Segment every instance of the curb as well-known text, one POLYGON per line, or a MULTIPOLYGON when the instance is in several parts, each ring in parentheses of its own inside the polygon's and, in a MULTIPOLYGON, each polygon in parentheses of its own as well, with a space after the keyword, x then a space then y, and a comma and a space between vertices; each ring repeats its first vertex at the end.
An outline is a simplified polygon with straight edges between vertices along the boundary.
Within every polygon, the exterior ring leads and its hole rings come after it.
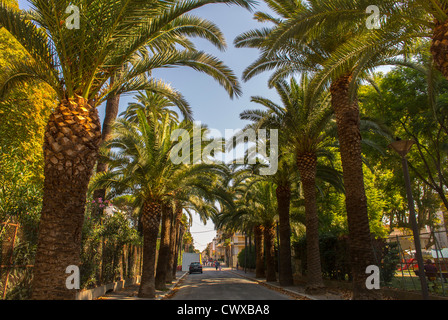
POLYGON ((141 276, 137 276, 130 279, 117 281, 112 283, 107 284, 97 287, 90 289, 80 291, 76 293, 75 300, 93 300, 104 295, 108 292, 113 291, 113 292, 117 291, 126 287, 140 282, 141 276))
POLYGON ((301 298, 305 298, 311 300, 320 300, 316 298, 303 293, 299 293, 289 289, 264 281, 259 280, 255 278, 244 275, 243 275, 232 270, 228 270, 228 271, 241 277, 249 279, 256 282, 261 285, 283 291, 287 294, 297 297, 301 298))
POLYGON ((176 281, 172 284, 171 285, 167 291, 162 294, 155 296, 157 297, 153 300, 160 300, 164 299, 164 298, 172 293, 179 283, 184 278, 185 278, 188 273, 188 271, 185 271, 185 273, 183 275, 176 279, 176 281))

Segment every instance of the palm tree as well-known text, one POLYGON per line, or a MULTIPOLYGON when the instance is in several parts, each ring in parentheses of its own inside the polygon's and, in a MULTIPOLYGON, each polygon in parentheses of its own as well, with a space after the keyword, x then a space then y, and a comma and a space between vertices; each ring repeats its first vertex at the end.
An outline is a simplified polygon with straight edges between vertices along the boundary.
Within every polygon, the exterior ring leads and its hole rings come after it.
POLYGON ((293 182, 295 176, 293 167, 290 162, 284 161, 283 159, 279 161, 279 167, 275 175, 273 175, 275 186, 276 184, 276 194, 279 225, 279 241, 280 239, 279 248, 279 284, 285 286, 289 286, 294 284, 293 278, 291 245, 290 207, 291 203, 293 182))
MULTIPOLYGON (((174 110, 168 109, 171 107, 177 107, 183 114, 184 118, 188 121, 192 119, 192 112, 186 100, 182 98, 180 94, 175 94, 180 97, 174 101, 165 95, 148 90, 137 93, 136 100, 141 103, 129 103, 127 109, 120 114, 124 119, 138 123, 138 110, 142 110, 146 116, 148 123, 155 121, 161 122, 167 114, 170 122, 178 122, 178 115, 174 110)), ((162 206, 162 224, 161 242, 159 252, 157 269, 155 281, 156 289, 165 290, 165 282, 167 267, 168 251, 170 250, 169 233, 168 229, 170 228, 172 211, 172 206, 168 203, 162 206)), ((106 121, 108 118, 108 112, 106 111, 106 117, 104 123, 108 123, 107 125, 110 129, 103 128, 103 136, 102 143, 104 144, 112 137, 112 124, 116 117, 108 119, 112 121, 106 121), (108 135, 106 140, 104 134, 107 130, 108 135)), ((107 159, 100 156, 98 160, 96 174, 107 171, 108 167, 107 159)), ((94 198, 106 198, 106 189, 98 189, 94 191, 94 198)), ((109 104, 115 104, 117 97, 113 97, 107 101, 106 110, 109 104)), ((99 208, 98 215, 101 215, 103 209, 99 208)))
MULTIPOLYGON (((260 175, 260 168, 267 166, 263 158, 258 154, 257 145, 270 143, 269 138, 265 141, 259 136, 256 145, 247 149, 245 157, 248 158, 252 157, 257 159, 258 163, 251 165, 238 165, 245 168, 234 173, 234 176, 242 176, 244 179, 248 174, 253 179, 268 181, 272 182, 276 187, 276 195, 278 215, 279 249, 279 283, 283 286, 293 285, 293 278, 291 258, 291 237, 290 210, 291 200, 293 196, 297 196, 295 185, 298 179, 297 170, 294 164, 294 160, 290 153, 283 153, 285 144, 284 144, 286 136, 281 130, 280 139, 280 152, 278 156, 277 171, 271 175, 260 175)), ((266 114, 266 111, 256 110, 247 110, 240 114, 241 119, 250 120, 255 122, 247 125, 246 125, 243 131, 250 129, 278 128, 271 123, 268 125, 259 121, 262 114, 266 114)), ((262 233, 262 226, 259 225, 252 228, 257 242, 262 233)), ((263 247, 257 249, 257 255, 263 257, 263 247)), ((261 271, 259 277, 263 277, 264 272, 261 263, 258 269, 261 271)), ((243 161, 243 163, 248 163, 248 161, 243 161)))
MULTIPOLYGON (((187 102, 180 93, 173 89, 171 91, 163 94, 149 90, 138 92, 135 98, 138 102, 129 103, 127 109, 119 115, 120 116, 133 121, 137 121, 137 115, 136 111, 140 109, 144 110, 149 120, 153 116, 159 120, 168 112, 172 121, 178 121, 178 115, 174 110, 168 109, 171 107, 177 107, 181 112, 186 120, 192 120, 192 111, 187 102)), ((102 138, 102 145, 110 139, 112 132, 112 126, 118 114, 119 102, 120 96, 115 96, 108 99, 106 103, 105 118, 103 123, 102 138)), ((108 168, 107 162, 99 156, 97 163, 96 173, 105 172, 108 168)), ((102 189, 94 190, 94 199, 106 197, 106 190, 102 189)), ((98 207, 98 214, 101 215, 103 210, 98 207)), ((111 83, 114 79, 114 75, 111 79, 111 83)))
POLYGON ((176 257, 177 247, 177 240, 180 234, 180 222, 182 217, 183 211, 180 201, 176 200, 175 199, 174 210, 170 228, 170 251, 168 261, 168 269, 167 271, 166 282, 172 282, 176 277, 176 273, 177 261, 176 257))
POLYGON ((184 119, 188 121, 193 121, 193 116, 192 111, 187 102, 185 101, 182 105, 177 105, 171 100, 169 98, 150 91, 143 91, 138 93, 135 97, 136 102, 129 103, 127 109, 118 116, 131 121, 137 121, 137 110, 143 110, 148 118, 148 122, 152 122, 152 116, 159 122, 167 113, 172 121, 179 121, 178 113, 171 108, 176 107, 181 112, 184 119))
MULTIPOLYGON (((268 110, 248 110, 239 115, 243 119, 250 119, 256 122, 257 127, 263 128, 267 127, 279 129, 281 135, 279 139, 282 143, 284 151, 294 154, 296 166, 299 173, 305 205, 308 268, 307 277, 307 292, 320 291, 324 288, 321 270, 318 229, 318 217, 316 203, 316 176, 318 169, 318 157, 329 153, 328 147, 333 143, 333 139, 328 133, 332 112, 328 97, 321 93, 321 99, 311 99, 308 88, 309 80, 304 74, 299 85, 293 77, 289 83, 279 79, 274 86, 282 101, 282 107, 268 99, 261 97, 252 97, 251 101, 260 104, 268 110)), ((284 213, 289 215, 290 190, 288 180, 282 177, 276 191, 279 210, 283 202, 287 207, 284 213), (278 201, 285 197, 288 202, 278 201)))
POLYGON ((258 181, 252 184, 250 182, 245 185, 243 190, 240 190, 242 197, 243 206, 239 209, 247 212, 256 222, 256 226, 262 226, 264 247, 265 249, 266 281, 276 281, 275 246, 275 217, 277 213, 275 192, 275 188, 274 184, 268 181, 258 181))
POLYGON ((241 169, 239 165, 231 166, 229 172, 228 179, 224 179, 220 183, 222 187, 226 188, 228 194, 232 195, 233 203, 228 202, 221 205, 221 212, 214 218, 215 225, 219 228, 231 231, 242 231, 249 235, 253 229, 254 234, 256 253, 256 277, 262 277, 266 276, 266 281, 276 281, 275 246, 275 224, 277 212, 277 205, 275 195, 275 186, 271 181, 267 181, 253 175, 252 169, 241 169), (265 258, 263 263, 263 254, 265 258))
MULTIPOLYGON (((107 172, 96 175, 92 181, 92 188, 100 187, 110 189, 109 195, 112 197, 121 194, 133 194, 135 198, 135 206, 141 207, 140 218, 144 236, 143 273, 139 293, 139 297, 154 297, 155 291, 155 265, 157 237, 159 232, 160 219, 163 211, 167 214, 171 209, 167 210, 172 205, 171 201, 177 198, 179 193, 188 192, 187 190, 197 189, 201 185, 212 185, 215 178, 214 174, 220 170, 219 166, 201 164, 189 166, 182 163, 176 164, 170 159, 170 155, 177 142, 171 140, 171 134, 173 130, 181 128, 192 130, 192 125, 185 122, 179 124, 171 122, 168 113, 161 122, 153 122, 149 123, 143 111, 139 109, 137 123, 119 119, 114 128, 115 132, 113 138, 105 145, 112 150, 116 149, 120 152, 110 151, 108 156, 111 170, 107 172)), ((191 157, 191 154, 184 154, 183 157, 191 157)))
MULTIPOLYGON (((205 179, 213 170, 207 165, 188 166, 183 164, 174 164, 170 159, 170 153, 176 142, 171 141, 171 133, 174 129, 183 127, 188 128, 184 123, 180 125, 170 122, 168 113, 162 121, 149 124, 143 111, 139 110, 137 123, 119 119, 116 124, 114 137, 107 143, 107 147, 117 149, 121 153, 109 152, 110 171, 96 175, 92 182, 92 188, 99 187, 110 188, 111 197, 117 194, 130 193, 135 194, 136 204, 141 207, 140 220, 143 230, 144 243, 142 280, 139 292, 139 297, 153 297, 155 292, 155 282, 154 275, 157 238, 162 211, 169 207, 176 194, 191 188, 197 188, 198 173, 201 173, 201 179, 205 179)), ((206 183, 212 183, 209 178, 206 183)), ((182 155, 186 157, 191 155, 182 155)))
MULTIPOLYGON (((336 49, 358 34, 360 30, 338 21, 337 17, 343 16, 338 7, 339 2, 327 1, 300 1, 292 3, 281 1, 267 0, 268 5, 281 17, 275 19, 266 14, 257 13, 257 18, 274 22, 274 27, 260 30, 250 31, 242 35, 235 40, 236 45, 259 48, 262 52, 260 58, 251 65, 244 74, 246 80, 260 72, 278 68, 270 80, 271 85, 277 80, 296 72, 312 72, 316 74, 314 88, 319 89, 323 84, 323 79, 330 85, 331 103, 335 115, 343 172, 343 178, 346 194, 346 205, 350 239, 351 262, 353 277, 353 290, 355 299, 363 299, 378 298, 375 292, 367 290, 365 286, 366 276, 365 270, 368 265, 375 263, 371 240, 367 207, 367 200, 364 187, 361 148, 360 120, 358 102, 353 96, 352 84, 357 81, 356 64, 347 65, 335 75, 321 78, 320 74, 326 62, 332 55, 336 49), (327 16, 334 18, 330 20, 327 16)), ((308 162, 313 162, 310 157, 308 162)))
MULTIPOLYGON (((142 59, 146 59, 152 55, 152 59, 157 62, 152 65, 147 71, 147 76, 151 78, 151 73, 153 69, 167 67, 172 65, 183 66, 188 66, 194 69, 205 73, 225 85, 222 79, 222 75, 221 71, 227 72, 218 64, 219 60, 204 60, 201 55, 191 56, 191 59, 185 60, 185 57, 179 56, 179 61, 173 60, 173 53, 176 57, 177 48, 176 45, 180 46, 187 50, 194 52, 198 52, 194 45, 189 41, 188 36, 192 34, 203 38, 209 40, 208 33, 216 33, 216 37, 210 42, 222 51, 226 45, 223 37, 219 37, 219 31, 214 24, 210 23, 203 19, 197 19, 203 21, 195 27, 187 20, 180 22, 176 29, 176 33, 172 35, 172 39, 168 41, 161 39, 156 39, 143 48, 141 48, 136 60, 130 63, 137 63, 142 59), (191 31, 190 28, 196 28, 196 30, 191 31)), ((141 92, 137 97, 140 103, 146 106, 149 110, 152 103, 173 105, 176 105, 186 119, 192 120, 192 112, 186 101, 175 91, 169 92, 163 97, 153 92, 147 90, 144 97, 141 92), (158 97, 151 97, 151 95, 158 95, 158 97)), ((120 95, 118 94, 107 99, 102 132, 102 142, 106 141, 110 138, 112 125, 118 114, 120 95)), ((97 164, 96 172, 103 172, 107 170, 107 165, 100 157, 97 164)), ((94 198, 105 198, 105 190, 96 190, 94 194, 94 198)), ((111 86, 122 70, 119 70, 116 75, 113 75, 110 80, 111 86)), ((129 111, 139 108, 138 104, 133 104, 128 106, 129 111)))
MULTIPOLYGON (((202 55, 191 56, 191 60, 179 55, 179 61, 173 60, 173 53, 176 57, 177 48, 173 44, 179 45, 192 52, 198 52, 192 43, 185 37, 192 33, 189 28, 195 28, 186 20, 187 25, 182 26, 182 21, 177 28, 177 32, 171 41, 162 45, 158 44, 156 41, 141 49, 139 55, 140 59, 146 59, 152 55, 152 59, 157 62, 152 65, 151 70, 147 70, 147 76, 150 76, 152 69, 167 67, 172 65, 183 66, 188 66, 196 70, 206 73, 218 81, 225 85, 222 79, 222 71, 226 72, 221 66, 219 60, 204 60, 202 55)), ((175 105, 181 112, 185 119, 192 120, 192 112, 187 102, 178 95, 175 91, 169 92, 163 97, 158 94, 158 97, 150 97, 156 93, 146 90, 145 95, 140 94, 136 97, 140 103, 140 106, 145 105, 149 112, 151 104, 165 105, 166 107, 175 105)), ((111 97, 107 100, 105 112, 105 118, 103 123, 102 142, 107 141, 110 136, 112 123, 117 117, 120 99, 120 95, 116 95, 111 97)), ((216 33, 216 26, 203 19, 201 25, 196 27, 198 29, 193 31, 194 34, 207 40, 207 33, 216 33), (206 31, 199 29, 205 29, 206 31)), ((217 48, 223 50, 225 47, 225 40, 221 37, 217 37, 211 43, 217 46, 217 48)), ((99 159, 97 167, 97 172, 102 172, 107 170, 107 165, 99 159)), ((94 198, 105 197, 105 190, 96 190, 94 198)), ((129 112, 139 107, 139 104, 132 103, 128 107, 129 112)), ((117 75, 113 75, 110 80, 110 84, 113 85, 114 79, 118 76, 120 71, 119 70, 117 75)), ((138 59, 132 63, 138 63, 138 59)))
POLYGON ((162 206, 161 224, 160 241, 157 260, 157 264, 155 276, 155 288, 158 290, 166 290, 166 282, 168 270, 168 265, 170 250, 170 240, 169 234, 171 226, 171 221, 173 216, 174 210, 173 205, 173 201, 166 201, 162 206))
MULTIPOLYGON (((44 173, 45 177, 38 246, 35 261, 32 298, 37 299, 74 299, 75 290, 67 290, 65 283, 67 266, 80 264, 81 227, 83 221, 87 188, 97 157, 99 144, 101 140, 101 130, 96 107, 109 98, 126 92, 149 89, 158 92, 166 91, 166 86, 155 80, 148 80, 141 75, 160 63, 160 56, 145 57, 131 66, 127 64, 136 58, 139 50, 152 44, 162 47, 173 42, 179 33, 200 34, 217 45, 223 37, 215 27, 213 32, 203 26, 203 21, 185 13, 209 3, 224 3, 250 7, 250 0, 182 1, 149 2, 134 0, 125 2, 112 0, 76 1, 71 3, 80 9, 82 27, 78 29, 68 29, 63 22, 69 15, 65 13, 70 1, 62 0, 49 2, 44 0, 30 0, 33 10, 25 14, 11 9, 2 2, 0 6, 0 26, 5 28, 25 49, 31 57, 16 64, 0 79, 0 90, 3 94, 10 88, 26 81, 46 82, 54 89, 58 97, 58 104, 48 120, 44 143, 44 173), (117 76, 111 85, 106 82, 113 76, 117 76)), ((237 82, 231 71, 215 58, 202 52, 181 49, 164 56, 165 65, 174 65, 182 62, 187 65, 193 65, 192 61, 207 61, 217 67, 218 80, 230 94, 238 94, 240 90, 237 82)), ((205 70, 202 64, 198 69, 205 70)))
MULTIPOLYGON (((149 90, 138 92, 135 98, 140 103, 129 103, 127 109, 119 115, 133 121, 137 121, 137 110, 142 109, 147 114, 148 122, 153 116, 158 122, 168 112, 172 121, 178 121, 178 115, 174 110, 168 109, 171 107, 177 107, 182 113, 185 119, 192 120, 192 111, 187 102, 180 93, 173 89, 167 94, 163 94, 149 90)), ((103 124, 101 144, 105 144, 111 138, 112 132, 112 126, 118 114, 119 102, 119 96, 115 96, 108 99, 106 103, 105 118, 103 124)), ((108 170, 108 164, 102 157, 98 157, 96 169, 96 173, 104 172, 108 170)), ((106 190, 102 189, 94 190, 93 199, 106 198, 106 190)), ((98 207, 97 216, 101 216, 103 209, 98 207)), ((113 83, 114 75, 111 79, 111 83, 113 83)))
POLYGON ((164 165, 169 166, 171 163, 167 157, 170 148, 165 137, 170 131, 168 123, 153 123, 151 128, 141 112, 139 122, 131 123, 119 119, 114 126, 115 133, 113 138, 106 143, 109 148, 119 148, 121 154, 110 153, 109 158, 110 171, 98 174, 92 179, 92 185, 104 188, 112 188, 110 192, 112 196, 127 193, 135 194, 135 206, 141 207, 140 222, 142 226, 144 241, 142 282, 140 287, 139 296, 144 297, 154 297, 154 283, 156 244, 162 207, 166 199, 162 184, 154 186, 160 189, 152 190, 152 185, 163 172, 160 167, 164 165), (135 170, 134 174, 130 173, 135 170))
POLYGON ((231 202, 224 202, 218 201, 222 210, 212 218, 216 228, 225 230, 230 233, 238 231, 254 235, 256 262, 255 274, 256 278, 265 278, 264 250, 263 237, 264 229, 259 218, 249 210, 245 209, 244 199, 242 196, 243 190, 245 190, 244 184, 249 178, 254 178, 252 170, 242 169, 240 165, 228 165, 229 167, 227 178, 222 180, 220 184, 230 196, 232 200, 231 202))
POLYGON ((228 197, 221 189, 216 186, 219 176, 225 173, 226 167, 220 167, 218 175, 213 176, 213 171, 206 174, 205 179, 200 173, 194 180, 190 178, 189 186, 184 186, 175 192, 173 196, 174 200, 164 205, 162 212, 161 236, 159 252, 157 262, 157 267, 155 281, 155 287, 159 290, 165 290, 165 284, 172 281, 173 277, 172 269, 174 262, 175 237, 177 229, 173 219, 179 219, 178 217, 184 210, 191 215, 190 211, 194 211, 198 213, 203 222, 216 214, 218 210, 214 201, 220 200, 226 202, 228 197), (211 183, 214 178, 216 181, 211 183))
MULTIPOLYGON (((351 39, 347 44, 342 47, 337 57, 344 53, 348 55, 339 63, 345 64, 347 60, 358 59, 362 55, 366 56, 363 63, 372 64, 371 57, 377 55, 383 50, 391 50, 391 48, 397 48, 404 54, 413 49, 412 44, 426 38, 431 41, 430 51, 437 69, 448 79, 448 66, 446 53, 448 48, 447 42, 448 22, 448 3, 443 0, 428 1, 418 0, 399 2, 388 0, 369 1, 365 0, 338 2, 340 17, 340 21, 346 25, 359 25, 365 21, 365 9, 370 5, 376 5, 381 15, 380 28, 371 30, 351 39)), ((335 15, 327 11, 327 16, 335 15)))
POLYGON ((429 19, 423 22, 417 20, 415 16, 414 17, 411 11, 407 16, 408 20, 423 26, 429 25, 431 27, 433 34, 431 38, 432 43, 430 51, 431 51, 435 64, 439 71, 443 74, 446 79, 448 79, 448 63, 447 52, 448 46, 446 45, 447 41, 448 25, 448 3, 445 1, 434 1, 430 4, 427 2, 419 0, 420 1, 412 1, 420 7, 423 12, 429 14, 433 21, 428 21, 429 19))

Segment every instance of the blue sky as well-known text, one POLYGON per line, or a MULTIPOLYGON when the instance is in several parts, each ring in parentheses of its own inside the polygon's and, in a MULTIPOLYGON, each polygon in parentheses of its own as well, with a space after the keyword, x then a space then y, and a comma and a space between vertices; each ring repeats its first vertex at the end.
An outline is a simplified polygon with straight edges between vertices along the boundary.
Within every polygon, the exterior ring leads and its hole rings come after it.
MULTIPOLYGON (((192 107, 195 120, 207 124, 209 128, 218 130, 224 135, 225 129, 238 129, 243 127, 245 123, 239 119, 240 112, 246 109, 258 107, 250 102, 250 96, 261 95, 273 100, 277 99, 276 94, 266 86, 269 73, 260 75, 245 83, 240 81, 243 93, 241 97, 232 99, 220 85, 210 77, 204 74, 185 67, 154 70, 153 76, 164 80, 182 93, 192 107)), ((198 49, 214 55, 220 59, 233 70, 240 80, 244 69, 257 58, 259 52, 255 49, 235 48, 232 43, 236 36, 248 30, 264 26, 264 25, 252 19, 254 13, 240 7, 221 4, 211 4, 191 12, 197 16, 211 20, 220 28, 226 38, 227 48, 225 52, 219 50, 205 40, 193 39, 198 49)), ((195 247, 201 250, 205 248, 206 244, 212 240, 215 235, 213 224, 209 221, 205 227, 196 215, 193 219, 191 230, 195 243, 195 247)), ((120 112, 124 111, 129 102, 133 100, 133 94, 120 98, 120 112)), ((30 8, 26 0, 19 0, 19 8, 24 9, 30 8)), ((256 7, 253 11, 268 11, 263 3, 256 7)), ((104 105, 99 107, 100 118, 104 117, 104 105)))

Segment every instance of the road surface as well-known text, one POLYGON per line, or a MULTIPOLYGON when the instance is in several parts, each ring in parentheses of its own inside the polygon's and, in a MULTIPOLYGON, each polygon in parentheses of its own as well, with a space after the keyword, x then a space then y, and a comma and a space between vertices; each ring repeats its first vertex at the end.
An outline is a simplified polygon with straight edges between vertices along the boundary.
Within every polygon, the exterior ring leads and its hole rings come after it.
POLYGON ((261 285, 256 282, 242 277, 229 271, 224 268, 220 271, 212 267, 204 267, 202 274, 198 273, 188 274, 184 280, 179 285, 175 294, 169 300, 292 300, 290 296, 281 293, 267 288, 261 285))

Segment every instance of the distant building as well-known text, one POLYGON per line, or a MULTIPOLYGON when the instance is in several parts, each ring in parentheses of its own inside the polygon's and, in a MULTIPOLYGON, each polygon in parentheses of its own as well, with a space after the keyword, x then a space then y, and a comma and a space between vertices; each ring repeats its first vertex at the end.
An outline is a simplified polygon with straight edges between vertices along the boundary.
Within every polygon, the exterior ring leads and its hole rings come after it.
POLYGON ((244 235, 240 232, 236 232, 232 234, 227 233, 221 230, 217 230, 217 234, 211 243, 208 244, 207 249, 210 254, 210 258, 214 260, 219 260, 224 261, 226 265, 232 267, 236 267, 238 261, 237 259, 238 255, 245 246, 245 239, 244 235))
POLYGON ((448 248, 448 238, 446 230, 443 212, 440 210, 436 213, 437 219, 441 220, 439 225, 433 230, 439 247, 442 248, 448 248))
POLYGON ((231 240, 231 249, 230 261, 229 265, 232 267, 236 268, 238 260, 237 259, 239 253, 244 249, 245 245, 245 237, 241 232, 237 232, 232 235, 231 240))

